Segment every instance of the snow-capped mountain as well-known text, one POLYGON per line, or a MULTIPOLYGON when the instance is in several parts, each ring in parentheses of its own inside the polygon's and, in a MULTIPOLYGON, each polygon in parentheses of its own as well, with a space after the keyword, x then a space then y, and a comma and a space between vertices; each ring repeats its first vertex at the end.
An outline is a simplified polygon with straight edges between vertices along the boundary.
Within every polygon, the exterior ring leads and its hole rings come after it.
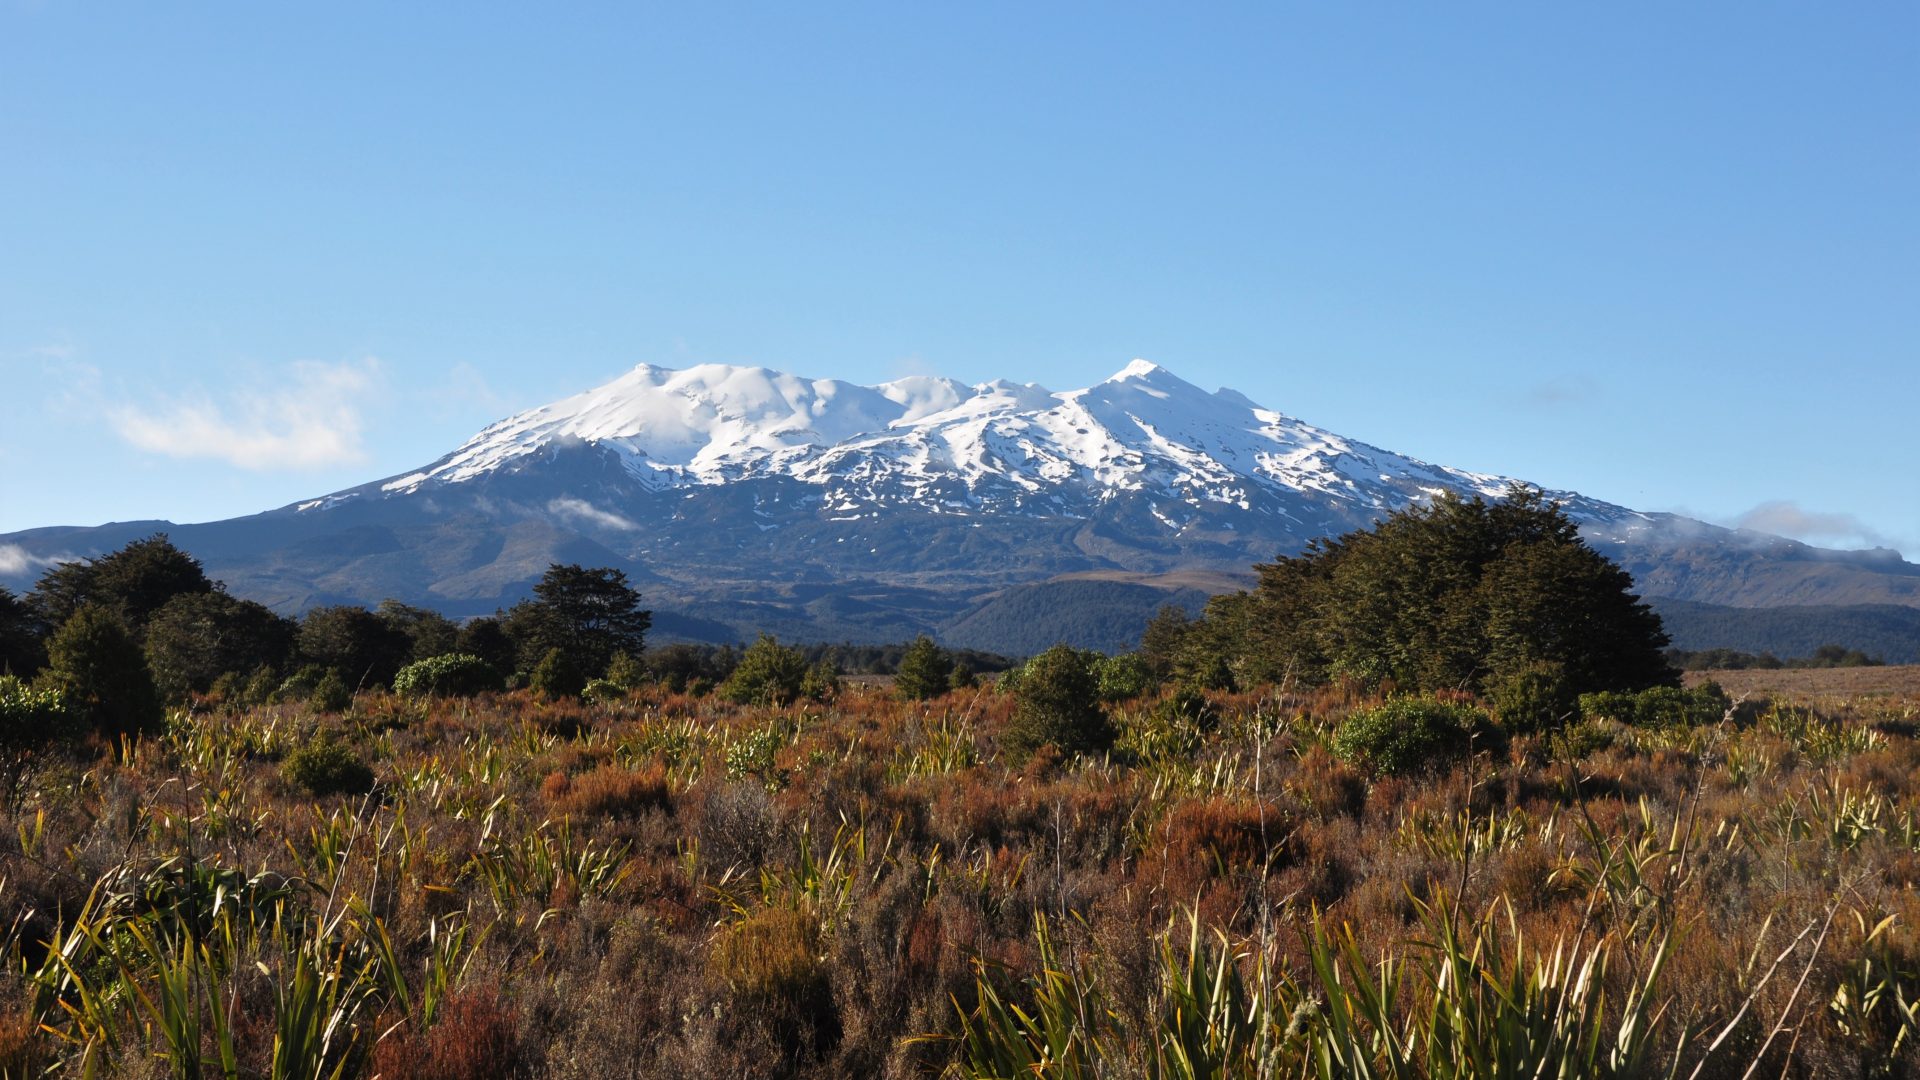
MULTIPOLYGON (((500 421, 424 468, 251 517, 188 527, 146 521, 89 529, 42 529, 0 538, 22 566, 105 550, 163 527, 236 591, 292 610, 330 602, 374 603, 391 596, 465 615, 515 601, 552 561, 621 567, 643 588, 665 631, 726 640, 764 628, 798 638, 892 640, 931 630, 959 643, 1018 651, 1063 636, 1094 644, 1122 643, 1161 600, 1190 603, 1247 578, 1251 566, 1446 491, 1498 497, 1513 481, 1424 462, 1322 430, 1226 389, 1208 392, 1147 361, 1134 361, 1109 378, 1079 390, 918 376, 869 387, 748 367, 705 365, 678 370, 642 365, 598 388, 500 421)), ((1590 538, 1634 573, 1646 593, 1725 604, 1920 603, 1920 569, 1891 553, 1829 552, 1788 541, 1632 510, 1569 492, 1555 492, 1590 538)))
MULTIPOLYGON (((1303 522, 1300 503, 1322 508, 1312 520, 1347 511, 1372 516, 1445 491, 1498 496, 1512 480, 1436 466, 1335 435, 1256 404, 1231 389, 1208 393, 1149 361, 1135 360, 1110 378, 1086 388, 1061 392, 1001 381, 968 386, 949 379, 918 376, 872 386, 802 378, 761 368, 707 365, 676 371, 644 364, 600 388, 508 418, 423 470, 300 506, 302 510, 336 506, 341 500, 430 492, 523 467, 557 447, 583 445, 607 454, 635 486, 653 492, 785 477, 818 489, 819 507, 830 514, 870 514, 892 506, 929 512, 1068 516, 1140 496, 1175 535, 1213 504, 1303 522)), ((1616 521, 1630 512, 1570 493, 1555 493, 1588 519, 1616 521)))

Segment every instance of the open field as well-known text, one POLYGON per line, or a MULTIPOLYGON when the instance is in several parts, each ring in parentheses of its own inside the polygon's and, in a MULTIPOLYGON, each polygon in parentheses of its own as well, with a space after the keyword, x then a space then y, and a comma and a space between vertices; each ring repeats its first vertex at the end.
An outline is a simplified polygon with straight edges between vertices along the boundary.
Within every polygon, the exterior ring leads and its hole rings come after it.
POLYGON ((1868 696, 1899 696, 1920 699, 1920 665, 1888 665, 1883 666, 1807 669, 1751 669, 1690 672, 1686 677, 1687 684, 1693 686, 1708 681, 1717 682, 1732 695, 1785 695, 1789 697, 1826 700, 1868 696))
POLYGON ((1909 735, 1920 697, 1879 695, 1830 714, 1785 703, 1730 724, 1643 730, 1595 719, 1552 739, 1522 735, 1451 768, 1403 778, 1369 776, 1333 754, 1333 736, 1365 699, 1337 693, 1220 695, 1198 716, 1140 700, 1113 709, 1121 739, 1111 755, 1013 762, 999 747, 1011 702, 988 688, 909 705, 870 687, 848 686, 832 704, 760 709, 647 689, 598 707, 509 695, 429 703, 363 693, 344 714, 315 715, 298 705, 177 712, 163 736, 36 762, 0 815, 7 974, 0 982, 0 1070, 4 1075, 401 1077, 1156 1076, 1518 1075, 1543 1062, 1567 1075, 1743 1076, 1912 1076, 1920 979, 1920 745, 1909 735), (368 794, 311 794, 316 730, 372 769, 368 794))

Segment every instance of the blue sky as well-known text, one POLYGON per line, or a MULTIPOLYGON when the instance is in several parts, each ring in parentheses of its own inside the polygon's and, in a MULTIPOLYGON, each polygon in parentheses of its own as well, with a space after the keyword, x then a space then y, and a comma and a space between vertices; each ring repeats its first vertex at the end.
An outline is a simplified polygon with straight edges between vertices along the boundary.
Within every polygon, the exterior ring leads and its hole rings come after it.
POLYGON ((1168 5, 611 6, 88 4, 0 0, 0 530, 153 517, 189 522, 252 512, 411 468, 446 452, 491 419, 602 382, 635 363, 743 362, 868 383, 916 371, 1083 386, 1145 356, 1206 387, 1226 385, 1318 425, 1426 459, 1846 547, 1878 542, 1920 553, 1915 411, 1920 390, 1920 8, 1910 4, 1444 5, 1268 4, 1171 12, 1168 5))

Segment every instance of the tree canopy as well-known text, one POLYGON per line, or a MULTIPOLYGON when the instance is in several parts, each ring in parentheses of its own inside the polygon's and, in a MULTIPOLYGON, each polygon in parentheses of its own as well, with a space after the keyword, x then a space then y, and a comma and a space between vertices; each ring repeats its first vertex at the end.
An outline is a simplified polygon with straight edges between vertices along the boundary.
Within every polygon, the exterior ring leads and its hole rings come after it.
POLYGON ((176 595, 154 613, 148 622, 145 645, 147 658, 160 687, 176 699, 188 691, 205 692, 220 675, 282 666, 293 649, 296 625, 256 602, 239 599, 219 591, 176 595))
POLYGON ((41 627, 30 606, 4 587, 0 587, 0 675, 10 674, 23 677, 30 676, 44 664, 44 650, 41 640, 41 627))
POLYGON ((143 653, 119 613, 96 604, 84 604, 57 630, 48 643, 49 664, 44 684, 61 692, 68 704, 78 709, 90 726, 108 736, 130 734, 158 727, 163 715, 162 704, 143 653))
POLYGON ((640 608, 640 594, 629 586, 625 573, 616 569, 552 564, 533 589, 534 598, 515 606, 507 617, 507 631, 519 645, 523 663, 536 662, 553 649, 561 649, 587 672, 602 673, 616 652, 641 653, 652 614, 640 608))
POLYGON ((405 633, 374 613, 353 605, 313 608, 302 620, 297 639, 299 654, 304 660, 338 672, 350 688, 381 686, 389 685, 395 674, 411 657, 412 645, 405 633))
POLYGON ((165 533, 157 533, 97 558, 61 563, 46 570, 28 599, 41 621, 50 628, 64 626, 83 605, 95 604, 119 614, 137 640, 143 635, 149 617, 170 600, 179 595, 214 591, 218 586, 207 577, 199 561, 173 544, 165 533))
POLYGON ((1196 669, 1210 657, 1224 657, 1241 681, 1322 681, 1345 677, 1372 684, 1389 679, 1404 689, 1484 691, 1542 665, 1556 669, 1574 692, 1670 684, 1676 677, 1660 652, 1668 642, 1657 615, 1633 593, 1631 576, 1580 540, 1577 525, 1541 493, 1517 486, 1497 501, 1444 495, 1429 504, 1396 512, 1371 529, 1312 543, 1304 553, 1258 566, 1259 582, 1253 591, 1216 598, 1204 619, 1185 629, 1179 663, 1196 669))

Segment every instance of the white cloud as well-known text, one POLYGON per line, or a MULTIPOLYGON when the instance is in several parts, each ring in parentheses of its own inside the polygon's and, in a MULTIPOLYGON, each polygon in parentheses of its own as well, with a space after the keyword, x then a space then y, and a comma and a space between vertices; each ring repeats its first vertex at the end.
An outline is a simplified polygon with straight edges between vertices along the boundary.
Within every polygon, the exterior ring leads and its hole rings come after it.
POLYGON ((639 526, 632 521, 615 513, 601 509, 584 500, 568 496, 553 499, 546 505, 549 512, 566 520, 626 531, 636 531, 639 526))
POLYGON ((50 557, 41 557, 33 555, 17 544, 0 545, 0 576, 23 576, 63 562, 73 561, 74 556, 66 555, 50 557))
POLYGON ((362 412, 371 396, 385 384, 379 360, 369 357, 359 361, 338 363, 296 362, 278 385, 235 390, 216 398, 204 392, 148 404, 123 404, 109 408, 108 416, 119 436, 138 448, 172 457, 217 459, 251 470, 320 468, 362 462, 367 458, 361 443, 362 412))
POLYGON ((1736 527, 1771 533, 1812 543, 1835 542, 1850 546, 1854 544, 1877 547, 1894 547, 1893 541, 1852 514, 1810 511, 1791 501, 1777 500, 1762 503, 1740 515, 1733 521, 1736 527))

